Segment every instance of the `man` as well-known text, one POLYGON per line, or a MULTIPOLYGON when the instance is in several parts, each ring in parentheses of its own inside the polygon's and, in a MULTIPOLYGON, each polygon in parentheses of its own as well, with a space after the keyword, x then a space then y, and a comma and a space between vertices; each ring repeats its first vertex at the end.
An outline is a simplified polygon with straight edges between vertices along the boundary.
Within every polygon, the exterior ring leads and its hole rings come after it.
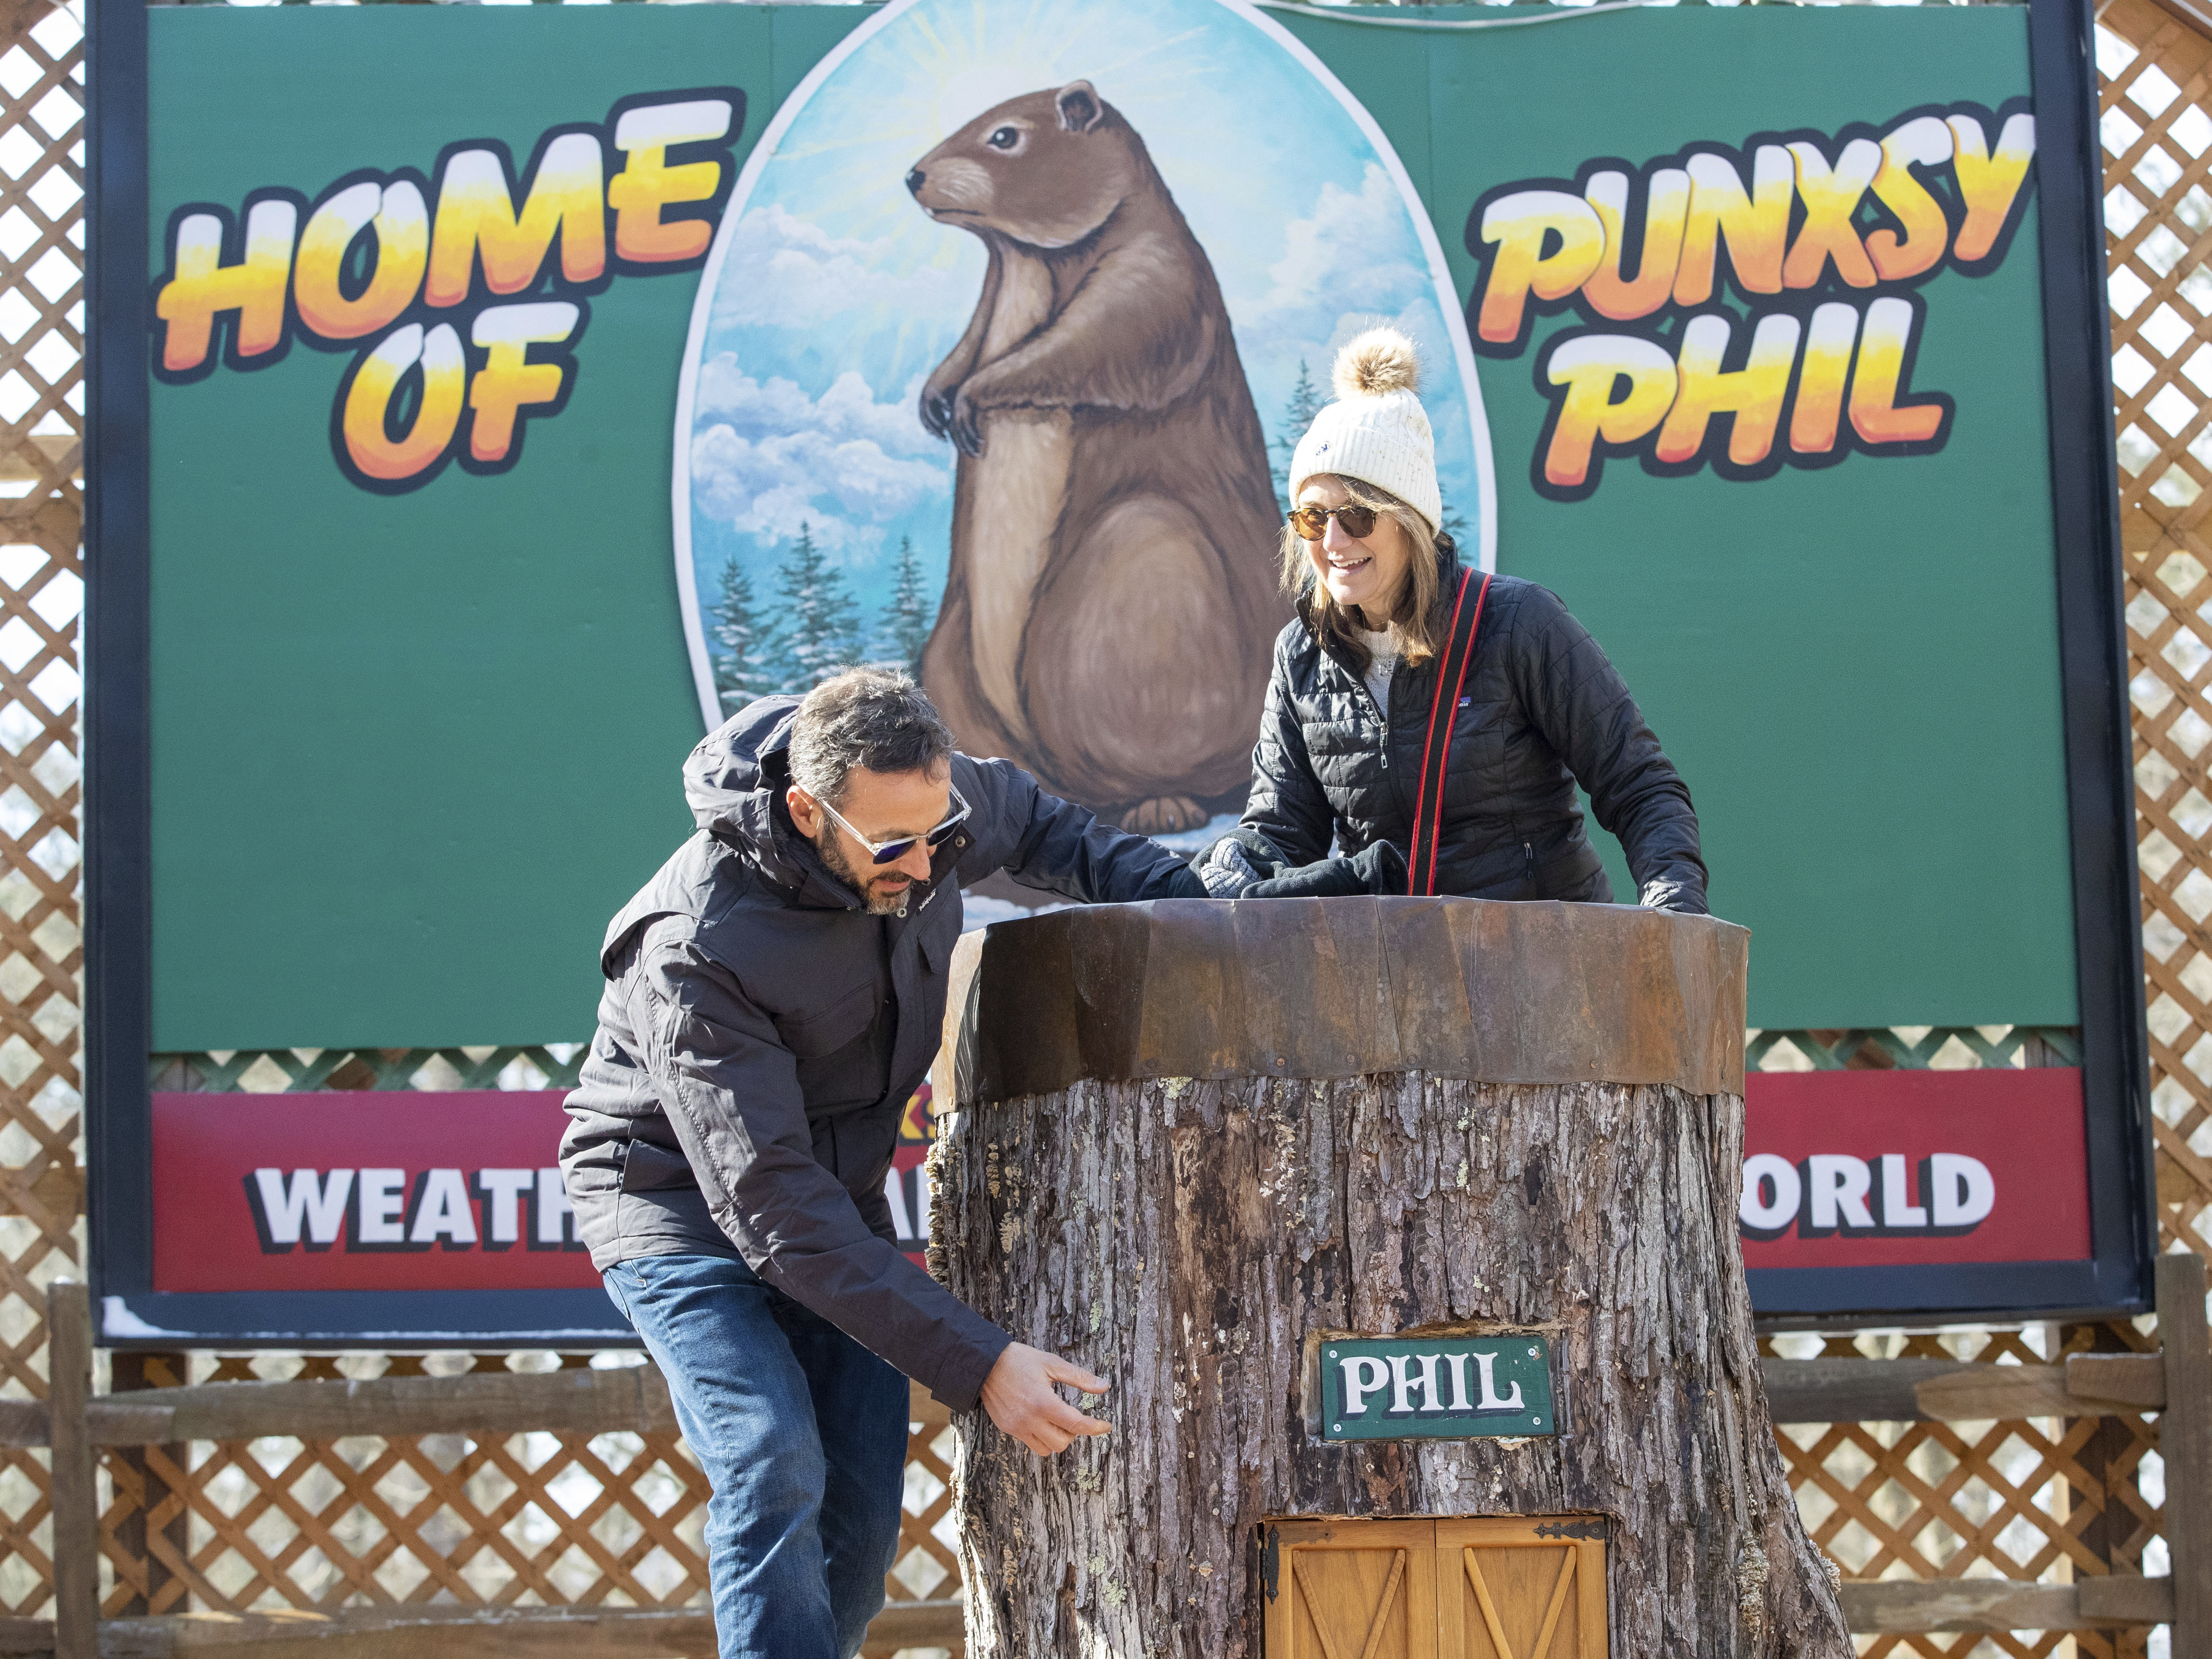
POLYGON ((721 1659, 850 1659, 879 1605, 898 1538, 911 1376, 954 1410, 981 1405, 1000 1427, 1042 1455, 1108 1427, 1077 1412, 1054 1384, 1103 1394, 1105 1381, 1012 1339, 952 1297, 897 1250, 884 1188, 901 1116, 939 1047, 950 954, 963 925, 960 886, 1003 867, 1027 884, 1090 902, 1206 896, 1198 878, 1166 848, 1101 825, 1007 762, 960 756, 921 690, 904 673, 859 668, 795 698, 756 702, 700 744, 684 769, 697 831, 611 923, 600 959, 607 983, 561 1152, 570 1203, 608 1290, 667 1377, 680 1425, 714 1486, 705 1538, 721 1659))

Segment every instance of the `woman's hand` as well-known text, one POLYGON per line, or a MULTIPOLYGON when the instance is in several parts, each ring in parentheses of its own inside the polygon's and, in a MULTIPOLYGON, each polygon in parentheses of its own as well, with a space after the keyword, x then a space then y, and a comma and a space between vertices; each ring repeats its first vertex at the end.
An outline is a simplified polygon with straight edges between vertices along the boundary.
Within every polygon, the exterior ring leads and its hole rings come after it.
POLYGON ((1004 1349, 982 1386, 981 1403, 995 1425, 1037 1454, 1047 1456, 1065 1449, 1077 1437, 1110 1433, 1110 1425, 1083 1415, 1059 1393, 1056 1385, 1064 1384, 1093 1395, 1103 1395, 1110 1385, 1087 1370, 1038 1349, 1017 1342, 1004 1349))
POLYGON ((1234 836, 1224 836, 1210 848, 1194 868, 1212 898, 1236 898, 1246 889, 1262 878, 1234 836))
POLYGON ((1672 875, 1654 878, 1645 882, 1639 895, 1638 902, 1645 908, 1685 915, 1708 915, 1710 911, 1702 884, 1672 875))

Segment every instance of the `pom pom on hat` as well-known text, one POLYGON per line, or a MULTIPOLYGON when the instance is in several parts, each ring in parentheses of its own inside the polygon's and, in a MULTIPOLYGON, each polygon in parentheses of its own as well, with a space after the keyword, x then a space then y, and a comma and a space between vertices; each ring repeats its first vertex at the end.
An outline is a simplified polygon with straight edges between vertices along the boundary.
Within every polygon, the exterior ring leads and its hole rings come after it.
POLYGON ((1419 392, 1419 363, 1413 343, 1393 328, 1379 327, 1367 331, 1346 344, 1339 352, 1333 368, 1333 386, 1339 398, 1383 396, 1395 392, 1419 392))
POLYGON ((1346 344, 1337 355, 1331 376, 1338 398, 1323 407, 1297 447, 1290 471, 1289 490, 1293 502, 1307 480, 1318 473, 1358 478, 1404 501, 1424 517, 1432 531, 1441 530, 1443 509, 1435 468, 1432 429, 1417 395, 1420 363, 1413 343, 1395 329, 1382 327, 1367 331, 1346 344))

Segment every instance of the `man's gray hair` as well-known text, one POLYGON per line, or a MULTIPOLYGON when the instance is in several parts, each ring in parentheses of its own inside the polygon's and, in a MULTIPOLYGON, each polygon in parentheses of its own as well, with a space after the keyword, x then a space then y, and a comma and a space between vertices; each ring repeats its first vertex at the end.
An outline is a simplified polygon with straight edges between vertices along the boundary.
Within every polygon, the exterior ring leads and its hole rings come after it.
POLYGON ((953 750, 952 735, 912 676, 896 667, 876 665, 848 669, 808 691, 797 714, 789 750, 793 782, 819 801, 841 804, 851 771, 857 767, 880 772, 935 771, 953 750))

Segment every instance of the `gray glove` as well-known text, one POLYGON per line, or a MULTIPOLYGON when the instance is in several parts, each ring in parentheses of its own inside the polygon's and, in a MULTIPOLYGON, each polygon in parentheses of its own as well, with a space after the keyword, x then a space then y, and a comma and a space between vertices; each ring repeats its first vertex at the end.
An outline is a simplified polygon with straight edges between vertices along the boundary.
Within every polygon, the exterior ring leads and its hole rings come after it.
POLYGON ((1208 849, 1194 869, 1212 898, 1236 898, 1246 889, 1261 879, 1260 872, 1254 867, 1239 842, 1232 836, 1225 836, 1208 849))

